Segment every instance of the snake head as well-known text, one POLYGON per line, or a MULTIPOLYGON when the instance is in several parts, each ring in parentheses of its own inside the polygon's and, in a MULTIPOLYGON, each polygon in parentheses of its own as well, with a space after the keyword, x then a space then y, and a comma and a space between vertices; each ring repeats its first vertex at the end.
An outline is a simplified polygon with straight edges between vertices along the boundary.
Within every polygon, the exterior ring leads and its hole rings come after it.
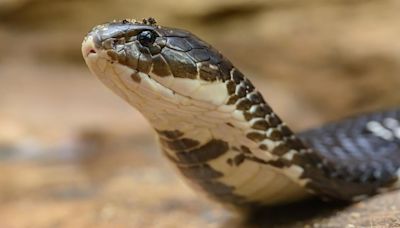
POLYGON ((172 93, 203 102, 219 105, 223 104, 228 98, 227 83, 232 77, 234 69, 231 63, 215 49, 190 32, 179 29, 164 27, 148 22, 138 22, 131 20, 122 20, 100 25, 93 28, 85 38, 82 47, 83 56, 92 72, 96 75, 109 87, 119 94, 124 97, 125 87, 130 87, 137 92, 142 89, 154 93, 160 93, 156 90, 168 90, 172 93))
POLYGON ((85 38, 82 45, 82 53, 89 68, 104 84, 137 109, 154 124, 161 122, 162 117, 166 123, 174 123, 178 118, 181 123, 183 119, 204 118, 205 125, 211 119, 205 115, 230 116, 234 113, 241 121, 245 119, 239 110, 248 110, 252 104, 257 104, 263 101, 261 95, 255 91, 253 85, 219 52, 210 45, 188 31, 156 25, 154 23, 138 22, 130 20, 123 20, 108 23, 94 27, 85 38))

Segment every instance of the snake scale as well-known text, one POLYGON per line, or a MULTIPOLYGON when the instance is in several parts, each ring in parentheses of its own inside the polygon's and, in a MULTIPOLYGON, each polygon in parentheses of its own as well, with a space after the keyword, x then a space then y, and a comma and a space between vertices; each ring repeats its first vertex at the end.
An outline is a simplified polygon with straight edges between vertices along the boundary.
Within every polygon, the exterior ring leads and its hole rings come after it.
POLYGON ((251 82, 218 51, 202 40, 188 31, 157 25, 154 19, 150 18, 142 21, 128 20, 115 21, 94 27, 85 38, 82 45, 82 53, 89 68, 105 85, 141 112, 150 123, 157 133, 162 151, 193 188, 199 189, 211 198, 225 205, 240 208, 259 206, 270 206, 298 201, 315 196, 328 200, 345 201, 357 201, 382 192, 393 190, 400 187, 400 110, 394 110, 365 114, 296 134, 277 116, 251 82))

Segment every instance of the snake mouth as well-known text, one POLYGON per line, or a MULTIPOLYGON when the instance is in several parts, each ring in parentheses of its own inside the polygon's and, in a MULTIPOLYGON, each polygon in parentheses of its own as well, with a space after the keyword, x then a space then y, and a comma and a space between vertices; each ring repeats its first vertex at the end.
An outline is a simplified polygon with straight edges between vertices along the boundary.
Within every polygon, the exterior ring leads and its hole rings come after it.
POLYGON ((90 36, 83 41, 82 46, 82 54, 84 57, 85 58, 89 57, 90 55, 94 55, 98 53, 98 51, 95 46, 96 46, 94 42, 93 43, 93 38, 90 36))

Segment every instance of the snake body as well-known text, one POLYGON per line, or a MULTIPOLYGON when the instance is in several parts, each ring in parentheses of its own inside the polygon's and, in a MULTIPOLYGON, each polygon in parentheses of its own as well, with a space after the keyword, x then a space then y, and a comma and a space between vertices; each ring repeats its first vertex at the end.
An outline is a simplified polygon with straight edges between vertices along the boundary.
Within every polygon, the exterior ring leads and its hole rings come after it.
POLYGON ((346 201, 356 201, 381 192, 399 188, 400 152, 400 110, 392 110, 362 115, 296 134, 276 115, 252 83, 219 52, 201 39, 187 31, 159 26, 151 18, 140 22, 129 20, 115 21, 94 27, 84 39, 82 47, 83 56, 90 70, 108 87, 142 113, 151 124, 157 133, 162 151, 194 188, 201 190, 213 199, 224 204, 240 208, 256 206, 284 204, 316 196, 324 199, 346 201))

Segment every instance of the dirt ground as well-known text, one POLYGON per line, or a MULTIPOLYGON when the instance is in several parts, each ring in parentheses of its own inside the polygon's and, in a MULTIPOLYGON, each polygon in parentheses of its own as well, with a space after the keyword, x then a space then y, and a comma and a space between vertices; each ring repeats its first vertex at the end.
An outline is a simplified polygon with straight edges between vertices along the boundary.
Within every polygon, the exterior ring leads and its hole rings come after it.
POLYGON ((87 71, 80 53, 80 44, 86 32, 94 25, 116 18, 154 16, 161 24, 189 29, 218 48, 257 85, 267 100, 287 123, 297 131, 352 114, 396 106, 400 104, 400 32, 399 19, 400 1, 391 0, 336 0, 328 1, 306 0, 255 1, 225 0, 185 1, 178 4, 173 0, 139 1, 118 1, 7 0, 0 3, 0 228, 31 227, 400 227, 400 193, 393 192, 350 206, 324 204, 319 202, 308 202, 298 205, 261 211, 246 219, 240 219, 219 206, 208 201, 191 190, 182 182, 159 152, 150 126, 141 115, 111 93, 87 71))

